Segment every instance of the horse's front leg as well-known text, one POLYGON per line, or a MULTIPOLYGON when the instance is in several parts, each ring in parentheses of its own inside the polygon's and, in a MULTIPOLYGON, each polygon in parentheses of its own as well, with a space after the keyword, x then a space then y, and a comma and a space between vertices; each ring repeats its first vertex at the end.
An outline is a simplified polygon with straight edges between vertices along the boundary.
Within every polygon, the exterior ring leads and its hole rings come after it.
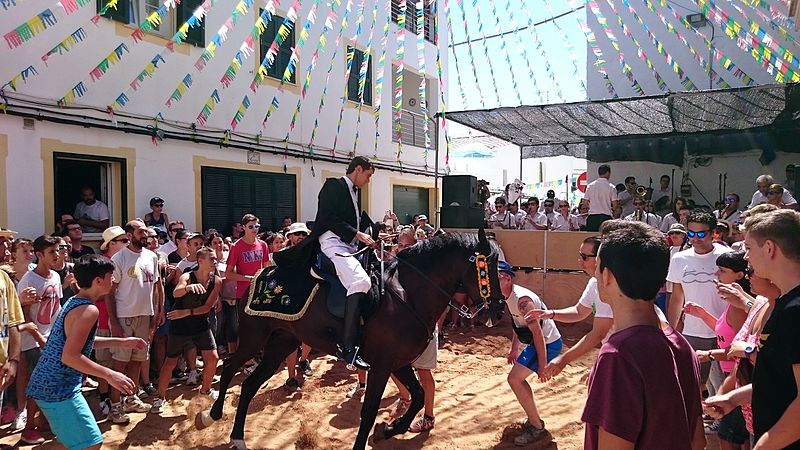
MULTIPOLYGON (((382 396, 389 378, 389 370, 381 367, 377 367, 374 363, 368 375, 366 391, 364 397, 361 412, 361 417, 359 430, 353 446, 353 450, 361 450, 365 449, 370 432, 375 421, 382 396)), ((381 438, 376 435, 376 439, 381 438)))
MULTIPOLYGON (((411 395, 411 404, 404 415, 390 424, 382 427, 383 434, 382 438, 389 438, 407 432, 412 422, 416 415, 424 406, 424 391, 414 372, 412 366, 408 365, 395 371, 394 374, 398 381, 404 385, 411 395)), ((376 433, 380 430, 376 426, 376 433)))

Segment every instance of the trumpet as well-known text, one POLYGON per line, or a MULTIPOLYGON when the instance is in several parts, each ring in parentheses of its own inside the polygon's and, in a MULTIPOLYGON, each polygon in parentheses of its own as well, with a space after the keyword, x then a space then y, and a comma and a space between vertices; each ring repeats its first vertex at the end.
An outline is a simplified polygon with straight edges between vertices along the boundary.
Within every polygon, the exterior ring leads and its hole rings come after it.
POLYGON ((636 197, 643 198, 647 195, 648 191, 646 187, 642 185, 638 185, 635 191, 635 193, 636 197))

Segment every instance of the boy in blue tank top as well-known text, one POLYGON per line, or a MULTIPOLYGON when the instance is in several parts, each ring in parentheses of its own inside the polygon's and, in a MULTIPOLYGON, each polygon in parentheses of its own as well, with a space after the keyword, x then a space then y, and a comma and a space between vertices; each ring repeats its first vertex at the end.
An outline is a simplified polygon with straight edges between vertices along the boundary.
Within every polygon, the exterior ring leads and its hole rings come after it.
POLYGON ((29 397, 34 399, 49 422, 56 437, 66 449, 98 449, 102 446, 103 438, 90 409, 81 392, 82 377, 86 374, 107 380, 109 384, 124 394, 134 394, 136 383, 123 374, 97 364, 89 358, 92 348, 122 347, 133 348, 146 348, 145 340, 133 337, 125 338, 95 337, 99 312, 94 303, 110 292, 113 282, 114 265, 108 258, 95 254, 83 256, 75 265, 74 274, 80 291, 61 308, 39 361, 31 376, 26 393, 29 397))

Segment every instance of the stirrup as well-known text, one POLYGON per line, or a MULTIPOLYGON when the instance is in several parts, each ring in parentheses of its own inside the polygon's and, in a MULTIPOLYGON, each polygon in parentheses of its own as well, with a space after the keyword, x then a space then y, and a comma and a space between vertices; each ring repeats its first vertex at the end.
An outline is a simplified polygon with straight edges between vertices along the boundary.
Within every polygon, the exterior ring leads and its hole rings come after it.
POLYGON ((354 346, 353 356, 351 361, 346 361, 346 368, 351 371, 356 371, 359 369, 358 368, 355 364, 355 362, 358 357, 358 352, 360 348, 359 346, 354 346))

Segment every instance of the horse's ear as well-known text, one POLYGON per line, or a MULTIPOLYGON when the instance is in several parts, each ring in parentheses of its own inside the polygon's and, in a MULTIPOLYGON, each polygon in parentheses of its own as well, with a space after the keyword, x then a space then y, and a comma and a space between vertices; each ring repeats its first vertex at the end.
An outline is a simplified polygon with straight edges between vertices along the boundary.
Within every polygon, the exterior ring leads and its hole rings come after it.
POLYGON ((478 231, 479 248, 484 249, 489 249, 490 247, 485 231, 483 227, 481 227, 478 231))

